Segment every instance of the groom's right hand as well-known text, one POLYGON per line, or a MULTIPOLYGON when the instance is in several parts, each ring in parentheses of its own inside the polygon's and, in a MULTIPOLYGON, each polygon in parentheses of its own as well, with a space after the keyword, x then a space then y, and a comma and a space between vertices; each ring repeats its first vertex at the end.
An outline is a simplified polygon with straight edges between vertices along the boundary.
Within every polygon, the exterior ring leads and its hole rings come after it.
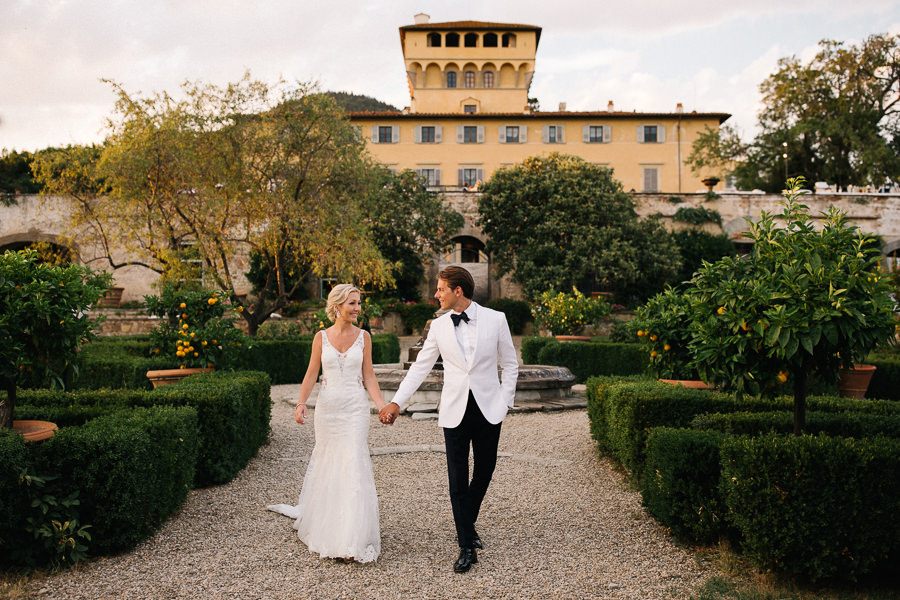
POLYGON ((380 421, 384 424, 392 425, 399 414, 399 407, 395 402, 390 402, 381 409, 379 416, 380 421))

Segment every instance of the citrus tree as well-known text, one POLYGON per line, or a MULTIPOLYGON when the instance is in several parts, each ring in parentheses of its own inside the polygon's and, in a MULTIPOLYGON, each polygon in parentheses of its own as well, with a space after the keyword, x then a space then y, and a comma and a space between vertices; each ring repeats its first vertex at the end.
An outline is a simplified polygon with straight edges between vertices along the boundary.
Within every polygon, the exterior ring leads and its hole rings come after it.
POLYGON ((110 286, 111 278, 108 273, 96 273, 87 268, 76 265, 53 265, 42 262, 37 252, 29 250, 18 252, 7 251, 0 256, 0 374, 6 393, 6 398, 0 402, 0 427, 11 427, 18 387, 22 384, 61 388, 77 373, 75 357, 79 348, 92 337, 96 322, 86 312, 110 286))
POLYGON ((692 364, 692 357, 690 351, 692 310, 691 299, 686 295, 669 286, 635 311, 635 315, 628 325, 629 330, 634 333, 649 355, 650 367, 658 377, 679 380, 692 380, 698 377, 696 369, 692 364))
POLYGON ((832 207, 822 218, 821 228, 815 226, 800 198, 805 192, 802 178, 789 179, 779 223, 773 215, 764 212, 749 234, 755 243, 749 258, 728 257, 702 267, 691 282, 692 341, 689 346, 702 379, 717 383, 738 394, 772 393, 780 385, 792 380, 795 412, 794 431, 798 436, 805 427, 807 383, 812 373, 827 381, 836 381, 840 369, 864 358, 873 348, 893 340, 896 305, 889 295, 893 288, 881 270, 880 253, 873 239, 848 223, 846 215, 832 207))

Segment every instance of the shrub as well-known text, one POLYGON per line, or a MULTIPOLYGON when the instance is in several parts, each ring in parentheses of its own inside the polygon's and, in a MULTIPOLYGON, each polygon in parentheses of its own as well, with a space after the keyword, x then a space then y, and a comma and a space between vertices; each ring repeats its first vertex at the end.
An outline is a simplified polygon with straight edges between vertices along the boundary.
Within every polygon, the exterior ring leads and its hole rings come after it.
POLYGON ((531 308, 535 320, 538 325, 547 328, 553 335, 576 335, 582 332, 584 328, 590 325, 596 325, 611 313, 611 305, 601 298, 589 298, 574 287, 571 294, 547 291, 541 294, 538 301, 531 308))
POLYGON ((487 302, 486 307, 505 313, 512 335, 521 335, 527 323, 532 320, 531 309, 530 305, 524 301, 506 298, 498 298, 487 302))
POLYGON ((422 302, 408 305, 407 305, 402 314, 405 327, 415 334, 421 333, 428 321, 433 318, 438 307, 431 303, 422 302))
POLYGON ((655 517, 677 535, 695 542, 707 543, 716 541, 727 530, 726 509, 718 489, 721 471, 720 464, 720 447, 726 434, 714 431, 703 431, 658 427, 650 430, 647 439, 645 474, 641 491, 644 504, 655 517))
POLYGON ((558 343, 553 337, 538 337, 523 337, 521 345, 521 355, 524 364, 539 364, 538 357, 541 349, 547 345, 553 343, 558 343))
POLYGON ((372 356, 373 364, 392 364, 400 362, 400 345, 398 337, 394 334, 374 334, 372 337, 372 356))
POLYGON ((866 358, 865 362, 876 366, 876 370, 873 375, 866 393, 866 398, 880 398, 894 400, 900 400, 900 355, 894 352, 876 352, 871 354, 866 358))
POLYGON ((268 438, 271 406, 269 377, 264 373, 252 371, 235 373, 221 372, 203 373, 189 377, 176 384, 164 386, 153 391, 147 398, 155 404, 195 406, 199 417, 200 451, 196 477, 197 486, 213 485, 228 482, 246 465, 268 438))
MULTIPOLYGON (((172 363, 169 358, 161 356, 147 358, 136 352, 138 343, 123 344, 99 343, 95 341, 86 345, 77 358, 79 373, 73 385, 75 389, 96 389, 106 387, 136 389, 150 389, 151 385, 146 376, 147 371, 152 370, 172 368, 172 363)), ((145 345, 145 350, 149 350, 149 339, 145 345)))
POLYGON ((748 399, 738 402, 728 395, 708 390, 698 390, 656 382, 646 382, 614 385, 609 388, 605 397, 607 437, 606 442, 611 454, 639 478, 645 454, 647 432, 650 428, 658 426, 687 427, 696 415, 709 412, 732 412, 736 410, 770 410, 787 407, 786 400, 748 399))
POLYGON ((609 447, 607 443, 608 434, 606 416, 606 399, 609 387, 620 383, 647 380, 644 376, 595 376, 588 379, 585 384, 586 388, 587 410, 590 426, 591 435, 596 441, 601 452, 609 452, 609 447))
POLYGON ((881 437, 860 440, 826 436, 790 436, 767 434, 756 438, 738 437, 725 439, 722 446, 722 485, 731 520, 741 533, 743 552, 760 566, 775 569, 815 581, 832 578, 854 581, 860 576, 880 569, 896 567, 900 550, 900 521, 896 517, 900 508, 900 441, 881 437))
POLYGON ((590 376, 605 375, 632 375, 644 373, 647 369, 647 356, 637 344, 598 342, 569 342, 559 343, 554 340, 541 348, 538 354, 537 364, 565 366, 573 373, 579 382, 585 382, 590 376))
MULTIPOLYGON (((892 438, 900 439, 900 414, 888 415, 871 414, 852 412, 819 412, 813 411, 808 413, 807 432, 815 434, 823 433, 835 436, 863 438, 883 434, 892 438)), ((785 434, 793 431, 793 414, 789 411, 737 412, 729 414, 716 413, 699 415, 692 421, 691 427, 696 429, 713 430, 739 435, 757 435, 770 432, 785 434)))
POLYGON ((192 485, 197 451, 197 411, 192 408, 177 408, 154 407, 109 415, 87 422, 84 426, 62 428, 53 437, 36 448, 35 470, 59 472, 63 481, 79 492, 81 521, 92 525, 91 553, 108 553, 129 549, 158 529, 166 517, 174 512, 186 497, 192 485))

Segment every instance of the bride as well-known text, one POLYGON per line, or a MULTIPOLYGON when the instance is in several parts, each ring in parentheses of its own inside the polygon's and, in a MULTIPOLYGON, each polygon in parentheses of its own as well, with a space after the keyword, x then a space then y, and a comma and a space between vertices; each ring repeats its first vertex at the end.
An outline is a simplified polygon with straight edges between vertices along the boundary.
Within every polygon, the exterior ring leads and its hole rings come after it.
POLYGON ((321 386, 315 408, 315 445, 303 482, 298 505, 269 505, 268 509, 293 518, 299 538, 309 549, 324 558, 334 558, 345 561, 371 562, 376 560, 380 552, 379 510, 368 444, 370 413, 366 390, 379 410, 385 405, 373 370, 371 337, 355 325, 362 306, 360 291, 350 283, 334 286, 328 297, 326 311, 334 325, 317 333, 314 337, 309 365, 302 383, 294 418, 301 425, 307 420, 307 402, 322 366, 321 386))

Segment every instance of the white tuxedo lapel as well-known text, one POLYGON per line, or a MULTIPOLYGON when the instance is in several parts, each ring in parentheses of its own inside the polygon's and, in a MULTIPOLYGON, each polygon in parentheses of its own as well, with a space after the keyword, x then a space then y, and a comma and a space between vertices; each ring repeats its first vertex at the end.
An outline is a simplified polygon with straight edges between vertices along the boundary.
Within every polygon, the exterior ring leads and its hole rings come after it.
POLYGON ((452 320, 449 318, 443 319, 442 328, 438 333, 440 334, 442 359, 445 363, 449 362, 461 370, 468 371, 468 366, 457 341, 455 329, 453 325, 452 320))

